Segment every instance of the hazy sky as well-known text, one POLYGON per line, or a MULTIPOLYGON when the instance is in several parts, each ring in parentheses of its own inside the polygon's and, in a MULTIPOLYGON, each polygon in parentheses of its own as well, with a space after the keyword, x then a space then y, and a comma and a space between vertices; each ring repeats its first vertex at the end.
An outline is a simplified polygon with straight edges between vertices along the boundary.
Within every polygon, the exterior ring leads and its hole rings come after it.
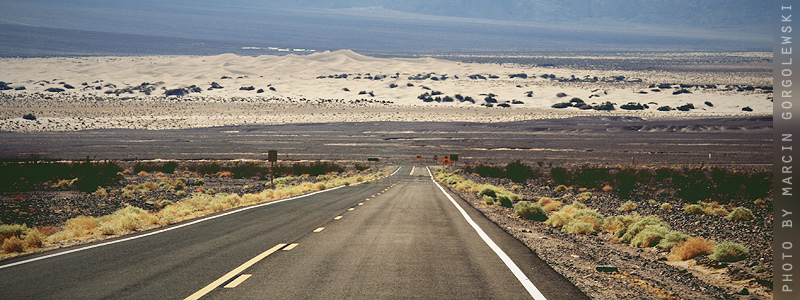
POLYGON ((769 50, 772 36, 766 33, 771 15, 768 6, 759 1, 723 0, 668 1, 646 0, 509 0, 489 1, 467 0, 444 1, 440 0, 306 0, 258 1, 254 0, 222 1, 218 0, 174 1, 139 0, 135 1, 76 0, 72 1, 42 0, 4 1, 0 13, 0 24, 9 24, 94 31, 244 42, 292 47, 345 48, 384 51, 461 51, 558 49, 565 50, 620 49, 624 50, 651 49, 769 50))

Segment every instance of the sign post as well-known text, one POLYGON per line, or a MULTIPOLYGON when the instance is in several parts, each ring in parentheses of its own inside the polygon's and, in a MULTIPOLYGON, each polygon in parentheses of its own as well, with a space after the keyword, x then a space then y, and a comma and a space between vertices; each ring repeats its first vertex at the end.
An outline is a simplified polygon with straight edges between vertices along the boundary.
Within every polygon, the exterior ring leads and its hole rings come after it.
POLYGON ((271 184, 272 185, 274 185, 274 164, 277 160, 277 150, 269 150, 268 153, 268 160, 270 163, 271 184))

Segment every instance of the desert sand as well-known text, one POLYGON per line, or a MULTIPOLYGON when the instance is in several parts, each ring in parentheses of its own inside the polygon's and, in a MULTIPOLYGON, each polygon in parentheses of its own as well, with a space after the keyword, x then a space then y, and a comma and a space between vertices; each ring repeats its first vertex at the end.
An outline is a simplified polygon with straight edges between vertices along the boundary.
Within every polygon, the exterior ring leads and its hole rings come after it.
POLYGON ((558 118, 582 115, 617 115, 657 118, 772 115, 771 76, 759 73, 632 71, 576 69, 528 66, 513 64, 468 63, 432 58, 378 58, 361 55, 348 49, 307 55, 263 56, 252 57, 227 54, 211 56, 79 57, 27 58, 0 58, 0 81, 5 82, 6 90, 0 91, 0 130, 24 132, 37 131, 63 131, 110 128, 171 129, 229 125, 373 121, 466 121, 489 122, 558 118), (578 98, 590 107, 612 102, 615 109, 611 111, 570 107, 558 109, 552 105, 571 101, 578 98), (647 105, 643 110, 627 110, 620 107, 628 103, 647 105), (497 102, 488 108, 484 98, 493 94, 497 102), (691 103, 694 108, 684 111, 674 109, 691 103), (37 120, 24 120, 24 114, 33 114, 37 120), (420 99, 426 92, 430 96, 429 103, 420 99), (458 96, 471 97, 474 102, 460 100, 458 96), (659 111, 667 105, 671 110, 659 111))

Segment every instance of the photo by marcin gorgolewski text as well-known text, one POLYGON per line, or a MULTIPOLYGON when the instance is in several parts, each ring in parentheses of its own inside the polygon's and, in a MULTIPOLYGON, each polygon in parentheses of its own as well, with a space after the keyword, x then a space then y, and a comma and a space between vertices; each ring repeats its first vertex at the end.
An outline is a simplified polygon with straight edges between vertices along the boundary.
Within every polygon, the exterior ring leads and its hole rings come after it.
MULTIPOLYGON (((774 187, 773 191, 774 201, 774 239, 773 243, 774 275, 773 281, 774 299, 779 300, 800 299, 800 287, 797 283, 800 277, 796 276, 796 260, 800 246, 800 234, 793 226, 800 211, 800 202, 793 192, 793 173, 800 170, 794 167, 800 159, 800 155, 795 155, 795 141, 798 137, 793 134, 800 131, 800 113, 794 105, 795 96, 800 96, 800 94, 794 92, 795 85, 800 85, 798 77, 800 70, 795 66, 800 65, 800 60, 794 60, 795 54, 793 50, 794 33, 793 29, 793 5, 796 0, 780 0, 777 8, 776 32, 774 38, 774 84, 773 104, 774 154, 774 187)), ((800 6, 795 5, 799 11, 800 6)))

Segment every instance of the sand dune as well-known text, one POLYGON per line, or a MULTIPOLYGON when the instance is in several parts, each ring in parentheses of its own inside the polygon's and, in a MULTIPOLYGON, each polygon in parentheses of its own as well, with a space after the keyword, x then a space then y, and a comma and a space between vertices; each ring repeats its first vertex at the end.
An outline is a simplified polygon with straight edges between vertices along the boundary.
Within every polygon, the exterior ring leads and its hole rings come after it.
MULTIPOLYGON (((771 78, 756 74, 639 72, 635 71, 561 69, 512 65, 465 63, 429 58, 378 58, 362 55, 348 50, 303 55, 267 56, 250 57, 227 54, 212 56, 193 56, 10 58, 0 59, 0 79, 13 89, 0 91, 0 130, 36 130, 37 126, 24 122, 21 118, 23 113, 36 113, 39 118, 69 119, 81 115, 92 117, 92 110, 107 110, 105 117, 118 118, 157 116, 171 120, 215 115, 214 119, 225 119, 224 125, 239 122, 266 122, 254 116, 238 121, 210 110, 203 114, 182 110, 195 108, 198 103, 227 103, 235 100, 253 103, 292 104, 300 109, 304 105, 329 108, 314 117, 298 117, 300 113, 270 118, 271 122, 340 121, 341 117, 334 117, 330 107, 344 107, 355 120, 364 104, 410 109, 407 118, 427 120, 441 118, 425 116, 425 107, 452 107, 454 113, 477 109, 481 112, 500 110, 515 117, 499 119, 531 119, 544 117, 605 114, 656 117, 763 115, 772 113, 771 92, 759 86, 771 86, 771 78), (610 102, 615 104, 616 111, 581 110, 575 107, 559 109, 551 108, 556 103, 568 102, 577 97, 590 106, 610 102), (558 78, 598 78, 597 82, 561 82, 542 75, 558 78), (630 102, 648 105, 645 110, 625 111, 619 107, 630 102), (481 107, 487 94, 495 94, 494 108, 481 107), (165 97, 166 90, 185 89, 188 95, 165 97), (475 103, 456 100, 456 95, 473 97, 475 103), (687 112, 673 109, 691 103, 695 107, 687 112), (431 102, 424 102, 417 97, 425 93, 431 94, 431 102), (658 90, 652 86, 666 83, 673 85, 658 90), (672 111, 657 111, 662 106, 672 107, 672 111), (47 92, 51 88, 61 88, 64 92, 47 92), (504 103, 512 108, 499 108, 495 105, 504 103), (181 108, 166 114, 168 107, 181 108), (84 111, 67 109, 82 106, 84 111), (686 93, 675 93, 683 88, 684 83, 686 93), (747 106, 753 111, 742 111, 747 106)), ((220 105, 221 112, 233 113, 254 108, 220 105)), ((394 121, 396 113, 385 117, 394 121)), ((479 114, 475 113, 461 118, 468 119, 479 114)), ((201 125, 190 123, 176 127, 201 125)))

